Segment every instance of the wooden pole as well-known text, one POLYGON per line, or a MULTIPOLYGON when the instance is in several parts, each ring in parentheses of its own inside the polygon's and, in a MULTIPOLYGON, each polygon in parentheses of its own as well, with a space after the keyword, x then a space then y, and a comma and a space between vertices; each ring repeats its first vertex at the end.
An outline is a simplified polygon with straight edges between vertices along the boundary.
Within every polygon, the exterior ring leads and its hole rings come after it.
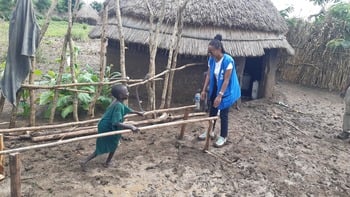
POLYGON ((207 151, 209 150, 210 138, 211 138, 210 135, 211 131, 212 133, 213 123, 214 120, 210 121, 209 120, 209 125, 207 131, 206 141, 203 151, 207 151))
POLYGON ((10 121, 9 128, 14 128, 16 125, 17 115, 19 102, 21 97, 22 92, 23 91, 19 90, 16 95, 16 106, 13 105, 11 115, 10 121))
MULTIPOLYGON (((103 82, 105 78, 106 60, 107 43, 106 32, 106 26, 108 19, 108 4, 104 2, 103 15, 102 30, 101 37, 100 56, 100 82, 103 82)), ((95 114, 95 105, 98 99, 99 98, 103 88, 103 85, 99 85, 96 90, 93 98, 89 106, 89 108, 88 113, 91 118, 94 118, 95 114)), ((126 76, 122 74, 122 78, 126 78, 126 76)))
MULTIPOLYGON (((175 22, 173 31, 171 39, 171 44, 169 48, 169 52, 168 57, 166 69, 167 70, 171 69, 171 64, 173 56, 174 49, 175 47, 176 35, 178 31, 179 16, 179 12, 177 12, 177 16, 175 22)), ((160 108, 162 109, 165 107, 166 97, 168 85, 169 77, 169 73, 166 73, 165 78, 163 84, 163 88, 161 97, 161 101, 160 108)), ((176 3, 177 3, 177 7, 181 7, 179 5, 179 0, 177 0, 176 3)))
POLYGON ((21 165, 20 158, 20 154, 17 152, 16 152, 9 155, 10 174, 11 182, 11 197, 21 197, 21 168, 20 170, 21 165))
POLYGON ((86 135, 96 134, 97 132, 97 127, 95 128, 84 130, 82 130, 74 132, 63 133, 55 134, 40 136, 33 137, 30 139, 34 142, 46 141, 60 139, 62 140, 64 138, 69 138, 86 135))
POLYGON ((175 73, 173 70, 176 68, 177 64, 177 59, 179 51, 180 45, 180 41, 182 36, 183 26, 183 12, 186 6, 189 1, 187 0, 188 1, 184 1, 183 4, 180 9, 178 14, 180 15, 179 19, 177 37, 175 48, 172 59, 172 63, 171 67, 172 69, 169 75, 168 87, 166 101, 166 108, 169 108, 171 103, 172 98, 173 86, 174 77, 175 73))
MULTIPOLYGON (((120 49, 120 70, 122 78, 126 78, 127 77, 126 73, 125 58, 125 41, 123 27, 122 19, 121 14, 120 4, 120 0, 115 0, 115 8, 117 23, 117 29, 119 37, 120 49)), ((106 11, 108 14, 108 9, 106 11)))
MULTIPOLYGON (((129 128, 124 130, 114 131, 103 133, 92 135, 80 137, 49 143, 30 146, 0 151, 0 155, 3 154, 7 154, 26 151, 31 150, 50 147, 56 146, 60 145, 74 142, 87 140, 102 137, 114 135, 127 133, 132 132, 129 128)), ((145 126, 143 127, 139 127, 140 131, 152 130, 156 129, 169 127, 178 125, 187 124, 206 121, 216 120, 219 118, 215 116, 216 117, 210 117, 193 119, 176 121, 172 122, 153 125, 145 126)))
MULTIPOLYGON (((0 181, 4 179, 5 177, 5 159, 4 155, 0 155, 0 181)), ((0 151, 3 151, 4 149, 4 139, 2 134, 0 134, 0 151)))
POLYGON ((266 98, 272 98, 275 84, 275 77, 277 69, 277 66, 279 58, 278 56, 279 50, 277 49, 270 49, 267 54, 266 57, 267 61, 266 59, 265 76, 265 77, 263 85, 259 86, 259 90, 260 89, 262 89, 260 87, 263 87, 264 92, 263 96, 266 98))
MULTIPOLYGON (((70 63, 69 68, 70 66, 71 79, 73 84, 77 83, 77 81, 75 69, 75 56, 73 43, 71 31, 72 31, 73 22, 72 7, 72 0, 68 0, 68 16, 69 20, 68 24, 67 37, 69 49, 70 59, 70 63)), ((78 108, 79 101, 78 98, 78 94, 77 92, 73 92, 73 119, 77 122, 79 121, 78 108)), ((75 3, 74 10, 77 9, 77 5, 79 2, 79 0, 77 0, 75 3)), ((75 89, 77 89, 76 85, 72 87, 75 89)))
MULTIPOLYGON (((29 125, 31 126, 35 126, 36 122, 36 112, 35 95, 35 91, 32 89, 29 90, 30 102, 30 116, 29 125)), ((34 84, 34 75, 36 64, 36 59, 37 58, 33 57, 31 59, 31 66, 29 74, 29 84, 34 84)))
MULTIPOLYGON (((31 139, 34 142, 36 142, 54 140, 66 138, 70 138, 79 136, 95 134, 97 133, 97 126, 91 126, 93 127, 76 128, 76 130, 74 131, 64 131, 53 133, 42 134, 37 136, 32 136, 31 139)), ((184 115, 170 116, 169 114, 165 114, 163 115, 156 119, 155 119, 136 121, 125 122, 125 124, 131 124, 137 126, 141 125, 150 124, 162 123, 181 119, 184 119, 184 115)), ((189 116, 187 117, 203 116, 207 114, 205 113, 191 113, 187 115, 189 116)))
MULTIPOLYGON (((99 121, 101 119, 93 119, 91 120, 83 121, 67 123, 54 125, 50 125, 31 127, 26 127, 7 129, 0 129, 0 133, 14 133, 26 131, 33 131, 49 129, 54 129, 59 128, 70 127, 74 126, 91 124, 99 121)), ((172 112, 184 110, 193 108, 197 107, 195 105, 191 105, 189 106, 178 107, 176 108, 162 109, 150 111, 145 112, 144 114, 145 116, 152 115, 157 113, 172 112)), ((130 118, 138 116, 139 115, 133 114, 128 114, 130 115, 126 115, 125 118, 130 118)))
MULTIPOLYGON (((120 80, 115 80, 107 82, 93 82, 79 83, 61 84, 47 86, 43 85, 39 85, 23 84, 21 86, 22 88, 33 89, 54 89, 61 88, 65 90, 69 87, 82 86, 90 86, 109 85, 113 85, 119 83, 127 83, 125 82, 132 83, 136 83, 144 81, 143 79, 118 79, 120 80)), ((65 62, 66 60, 64 60, 61 57, 60 62, 65 62)), ((64 56, 65 58, 66 51, 64 51, 64 56)), ((152 79, 155 80, 162 80, 159 78, 157 79, 152 79)), ((63 51, 61 55, 62 57, 63 55, 63 51)))
POLYGON ((5 103, 5 98, 0 91, 0 113, 4 112, 3 111, 3 110, 5 103))
MULTIPOLYGON (((186 127, 186 124, 183 124, 181 128, 180 134, 178 138, 179 139, 183 139, 186 127)), ((190 113, 189 109, 186 109, 184 115, 183 120, 187 120, 189 116, 189 111, 190 113)))
MULTIPOLYGON (((244 57, 239 57, 234 59, 236 59, 236 68, 237 68, 236 70, 239 81, 240 86, 242 87, 243 76, 246 62, 246 58, 244 57)), ((235 105, 236 105, 237 110, 240 110, 241 104, 241 98, 239 98, 236 103, 235 105)))

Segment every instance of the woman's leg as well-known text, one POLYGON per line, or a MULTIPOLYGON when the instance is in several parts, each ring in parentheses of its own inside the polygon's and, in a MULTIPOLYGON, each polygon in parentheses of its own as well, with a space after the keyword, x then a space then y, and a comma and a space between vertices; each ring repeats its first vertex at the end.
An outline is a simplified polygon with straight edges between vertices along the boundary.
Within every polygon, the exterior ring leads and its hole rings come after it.
POLYGON ((228 135, 228 114, 230 107, 227 108, 222 110, 220 110, 221 127, 221 131, 220 136, 226 138, 228 135))

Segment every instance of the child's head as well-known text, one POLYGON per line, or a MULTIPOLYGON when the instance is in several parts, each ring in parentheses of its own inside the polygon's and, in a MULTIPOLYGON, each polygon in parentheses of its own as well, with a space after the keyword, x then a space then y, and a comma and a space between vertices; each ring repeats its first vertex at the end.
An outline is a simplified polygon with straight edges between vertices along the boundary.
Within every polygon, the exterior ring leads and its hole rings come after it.
POLYGON ((111 93, 117 100, 122 101, 127 99, 129 95, 129 94, 128 90, 126 86, 121 84, 117 84, 119 85, 112 86, 111 91, 111 93))

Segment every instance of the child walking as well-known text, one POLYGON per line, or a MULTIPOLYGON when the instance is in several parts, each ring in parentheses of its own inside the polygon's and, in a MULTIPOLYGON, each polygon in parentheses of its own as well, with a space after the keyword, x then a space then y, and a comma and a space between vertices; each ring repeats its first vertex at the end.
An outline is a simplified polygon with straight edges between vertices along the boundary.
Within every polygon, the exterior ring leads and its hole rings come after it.
MULTIPOLYGON (((101 119, 98 124, 98 133, 103 133, 118 130, 127 129, 131 129, 134 133, 140 130, 133 125, 123 123, 125 115, 129 113, 135 113, 143 117, 143 113, 134 111, 122 103, 128 98, 129 94, 127 87, 123 85, 116 85, 111 88, 111 94, 115 99, 103 115, 101 119)), ((86 171, 86 166, 89 161, 102 154, 109 153, 108 157, 104 165, 107 168, 110 164, 113 156, 118 146, 121 137, 121 133, 116 135, 108 136, 97 138, 96 143, 96 148, 94 152, 83 161, 80 164, 83 171, 86 171)))

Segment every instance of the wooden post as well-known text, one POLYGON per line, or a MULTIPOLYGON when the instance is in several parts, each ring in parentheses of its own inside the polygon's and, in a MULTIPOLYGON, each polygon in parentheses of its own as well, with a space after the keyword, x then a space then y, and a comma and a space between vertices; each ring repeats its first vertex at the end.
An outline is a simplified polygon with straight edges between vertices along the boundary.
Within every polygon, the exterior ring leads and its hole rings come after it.
MULTIPOLYGON (((30 121, 29 125, 31 126, 35 126, 36 122, 36 110, 35 97, 35 93, 34 89, 29 89, 30 99, 30 121)), ((29 75, 29 84, 34 84, 34 75, 36 64, 35 57, 32 57, 31 60, 31 67, 29 75)))
POLYGON ((5 98, 0 91, 0 113, 4 112, 3 111, 3 110, 5 103, 5 98))
MULTIPOLYGON (((4 155, 0 155, 0 181, 4 179, 5 177, 5 169, 4 171, 5 160, 4 155)), ((4 135, 0 134, 0 151, 3 151, 4 149, 4 145, 3 136, 4 135)))
MULTIPOLYGON (((244 57, 237 57, 239 58, 235 58, 236 62, 236 68, 237 68, 236 70, 239 81, 240 86, 242 86, 243 75, 244 73, 246 61, 246 58, 244 57)), ((236 107, 239 111, 241 104, 241 98, 239 98, 239 99, 236 103, 236 107)))
POLYGON ((19 102, 21 97, 22 92, 20 89, 17 93, 16 98, 16 106, 13 105, 11 115, 10 121, 9 128, 14 128, 16 125, 17 115, 19 102))
MULTIPOLYGON (((106 61, 106 54, 108 41, 106 37, 106 25, 108 21, 108 4, 104 2, 103 9, 103 17, 101 38, 100 59, 100 82, 103 82, 105 77, 106 61)), ((95 106, 97 101, 101 94, 103 88, 103 84, 100 84, 96 89, 95 95, 90 103, 88 113, 91 118, 94 118, 95 114, 95 106)), ((121 68, 122 78, 126 78, 125 69, 125 61, 124 64, 124 72, 121 68)), ((119 26, 119 22, 118 20, 118 24, 119 26)), ((124 46, 124 50, 125 52, 125 48, 124 46)), ((124 54, 124 58, 125 60, 125 56, 124 54)), ((122 65, 121 63, 121 67, 122 69, 122 65)), ((118 4, 119 6, 119 1, 118 4)))
POLYGON ((277 65, 279 60, 278 53, 279 52, 278 49, 272 49, 266 52, 265 71, 265 75, 263 87, 264 92, 263 95, 266 98, 270 98, 272 97, 275 83, 275 77, 277 69, 277 65))
POLYGON ((216 120, 211 120, 210 119, 209 124, 207 131, 206 141, 203 151, 205 151, 209 150, 210 138, 211 138, 210 135, 211 131, 212 133, 213 125, 213 121, 214 121, 216 120))
MULTIPOLYGON (((180 134, 178 138, 179 139, 183 139, 186 126, 186 124, 183 124, 181 128, 180 134)), ((183 120, 187 120, 189 116, 189 111, 190 113, 189 109, 186 109, 185 111, 183 120)))
POLYGON ((20 155, 17 151, 17 153, 13 153, 9 155, 10 174, 11 182, 11 197, 21 197, 21 181, 20 183, 21 177, 21 171, 20 166, 21 164, 20 159, 20 155))

